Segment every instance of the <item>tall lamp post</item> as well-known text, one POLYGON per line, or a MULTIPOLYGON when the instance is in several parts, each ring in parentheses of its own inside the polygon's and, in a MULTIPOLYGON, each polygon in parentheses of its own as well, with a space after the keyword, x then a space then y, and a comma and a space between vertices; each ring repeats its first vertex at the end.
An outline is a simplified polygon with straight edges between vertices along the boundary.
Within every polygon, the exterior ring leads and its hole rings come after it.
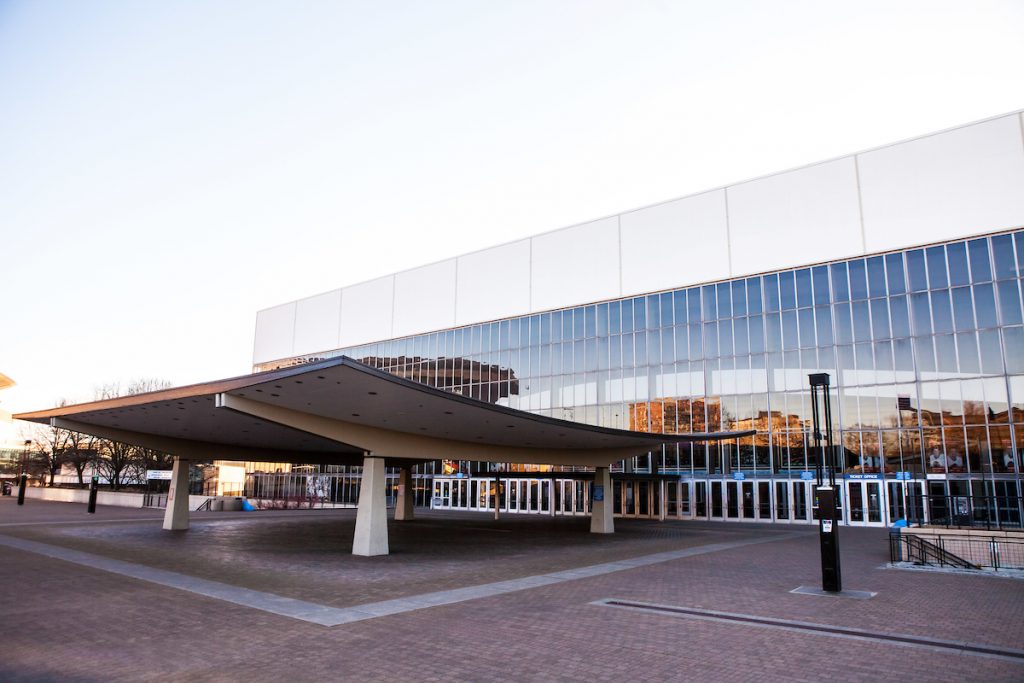
POLYGON ((838 496, 835 480, 835 452, 833 436, 829 388, 831 379, 827 373, 814 373, 809 375, 812 403, 813 435, 814 447, 817 454, 816 463, 816 493, 819 515, 819 533, 822 573, 822 589, 828 592, 842 592, 838 534, 837 504, 838 496), (822 416, 825 422, 824 439, 821 428, 822 416), (823 475, 823 467, 827 475, 827 480, 823 475))
POLYGON ((24 447, 21 460, 21 473, 19 482, 18 505, 24 505, 25 494, 27 482, 27 470, 28 456, 32 441, 28 439, 24 441, 24 447))

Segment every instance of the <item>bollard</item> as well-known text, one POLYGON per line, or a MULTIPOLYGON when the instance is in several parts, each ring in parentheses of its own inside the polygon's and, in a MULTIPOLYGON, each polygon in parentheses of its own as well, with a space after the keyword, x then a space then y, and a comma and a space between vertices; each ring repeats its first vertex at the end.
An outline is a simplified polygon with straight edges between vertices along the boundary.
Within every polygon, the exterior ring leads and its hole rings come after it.
POLYGON ((22 474, 20 480, 18 498, 18 505, 24 505, 26 487, 27 483, 27 475, 22 474))
POLYGON ((98 486, 98 477, 94 474, 91 481, 87 513, 94 514, 96 510, 96 505, 98 486))

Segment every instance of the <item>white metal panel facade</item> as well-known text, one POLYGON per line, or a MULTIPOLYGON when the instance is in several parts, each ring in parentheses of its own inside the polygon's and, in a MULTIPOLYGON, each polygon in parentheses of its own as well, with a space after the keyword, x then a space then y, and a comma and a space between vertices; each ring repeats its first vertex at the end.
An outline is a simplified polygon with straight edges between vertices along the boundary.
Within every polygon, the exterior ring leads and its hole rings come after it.
POLYGON ((863 251, 854 158, 848 157, 728 187, 728 200, 732 276, 758 273, 785 267, 858 255, 863 251))
MULTIPOLYGON (((618 216, 616 216, 532 237, 531 310, 544 310, 586 301, 617 297, 620 293, 620 273, 618 216)), ((500 313, 489 317, 501 317, 500 313)))
POLYGON ((622 214, 621 219, 622 278, 622 296, 637 294, 676 287, 680 281, 695 282, 714 280, 729 277, 727 216, 724 190, 717 190, 622 214))
POLYGON ((530 240, 526 239, 458 257, 456 304, 456 325, 462 325, 489 319, 498 310, 502 316, 526 314, 530 312, 530 240))
POLYGON ((342 288, 339 332, 334 342, 330 330, 333 292, 258 312, 253 362, 257 363, 478 322, 876 252, 1024 226, 1024 118, 1017 112, 982 122, 593 221, 458 257, 441 263, 342 288))
POLYGON ((450 259, 445 261, 398 273, 395 277, 393 336, 403 336, 432 329, 452 327, 455 323, 456 275, 456 259, 450 259))
POLYGON ((294 353, 309 353, 337 347, 339 341, 342 290, 339 289, 298 301, 295 316, 294 353))
POLYGON ((858 155, 868 252, 897 248, 1019 226, 1024 222, 1024 144, 1019 114, 983 122, 858 155))
POLYGON ((392 275, 344 288, 342 292, 342 304, 339 346, 348 346, 375 339, 386 339, 393 336, 394 275, 392 275))
POLYGON ((297 301, 262 310, 257 313, 254 350, 254 362, 288 357, 293 355, 294 327, 297 301))

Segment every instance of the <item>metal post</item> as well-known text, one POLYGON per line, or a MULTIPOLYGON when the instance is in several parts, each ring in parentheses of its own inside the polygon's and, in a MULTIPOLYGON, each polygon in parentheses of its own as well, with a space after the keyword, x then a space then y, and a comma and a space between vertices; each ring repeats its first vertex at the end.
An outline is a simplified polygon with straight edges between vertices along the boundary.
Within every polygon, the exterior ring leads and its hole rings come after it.
POLYGON ((825 373, 809 374, 812 399, 813 436, 818 457, 816 495, 818 500, 819 522, 819 534, 823 590, 829 592, 841 592, 841 573, 838 534, 837 503, 839 494, 835 484, 836 459, 832 432, 829 387, 829 375, 825 373), (826 424, 823 444, 820 420, 822 415, 818 408, 818 389, 822 391, 823 409, 826 424), (823 483, 822 470, 823 463, 828 469, 828 486, 823 483))
POLYGON ((24 505, 25 496, 27 481, 27 474, 22 474, 20 478, 18 498, 17 505, 24 505))
POLYGON ((98 477, 94 474, 91 479, 90 489, 87 512, 91 514, 94 514, 96 510, 96 505, 98 486, 98 477))

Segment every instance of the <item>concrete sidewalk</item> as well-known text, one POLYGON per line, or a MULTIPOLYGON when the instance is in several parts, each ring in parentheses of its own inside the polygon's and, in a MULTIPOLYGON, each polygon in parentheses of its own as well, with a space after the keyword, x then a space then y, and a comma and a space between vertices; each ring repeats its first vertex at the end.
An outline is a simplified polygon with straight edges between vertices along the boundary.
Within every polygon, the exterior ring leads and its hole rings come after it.
POLYGON ((188 532, 162 532, 159 512, 103 508, 93 517, 76 505, 32 501, 21 508, 8 498, 0 504, 0 679, 7 680, 432 680, 861 680, 879 677, 919 680, 1022 680, 1024 659, 1005 654, 1024 644, 1024 584, 1018 580, 889 570, 885 529, 841 529, 844 587, 878 593, 868 601, 792 594, 800 585, 820 585, 816 528, 800 526, 616 520, 616 535, 588 535, 588 519, 485 515, 423 512, 411 523, 389 522, 392 556, 371 558, 350 555, 354 510, 199 514, 188 532), (939 641, 990 647, 994 653, 955 650, 939 641), (887 634, 901 634, 936 643, 934 647, 890 640, 887 634), (838 634, 827 629, 860 630, 864 638, 838 634), (715 620, 713 613, 740 615, 746 620, 715 620), (300 606, 298 616, 276 607, 300 606), (623 609, 608 600, 642 606, 623 609), (794 631, 797 621, 814 628, 794 631))

